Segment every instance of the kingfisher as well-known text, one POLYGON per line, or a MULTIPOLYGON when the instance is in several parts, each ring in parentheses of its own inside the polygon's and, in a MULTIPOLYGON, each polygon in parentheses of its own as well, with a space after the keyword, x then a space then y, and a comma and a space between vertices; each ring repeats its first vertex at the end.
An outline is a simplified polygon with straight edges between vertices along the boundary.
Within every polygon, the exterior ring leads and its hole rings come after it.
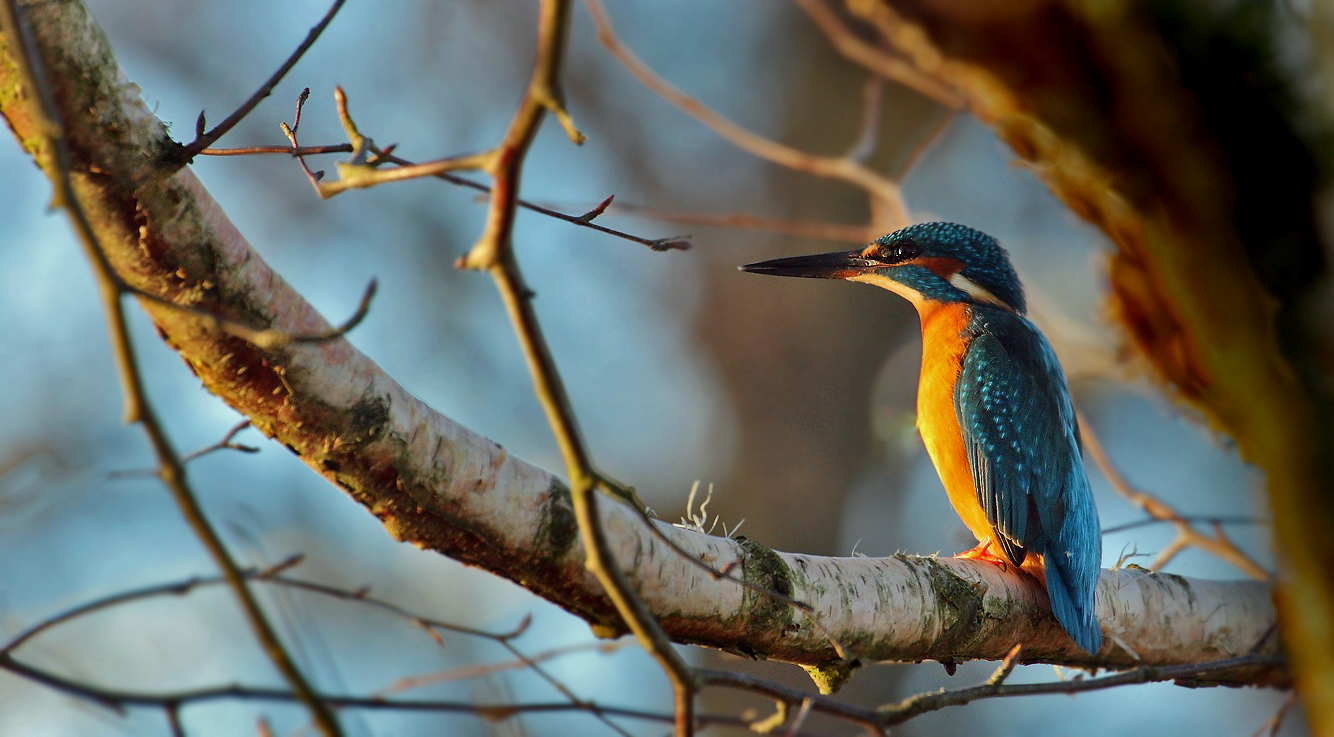
POLYGON ((1100 524, 1082 457, 1078 425, 1063 372, 1049 342, 1027 318, 1024 291, 1006 253, 995 238, 965 225, 938 222, 913 225, 882 237, 858 250, 778 259, 740 266, 743 271, 781 276, 839 279, 876 285, 907 299, 918 311, 924 349, 918 391, 917 428, 954 509, 979 544, 956 557, 1016 566, 1044 583, 1055 619, 1079 647, 1093 655, 1101 648, 1102 634, 1094 612, 1094 594, 1102 560, 1100 524))

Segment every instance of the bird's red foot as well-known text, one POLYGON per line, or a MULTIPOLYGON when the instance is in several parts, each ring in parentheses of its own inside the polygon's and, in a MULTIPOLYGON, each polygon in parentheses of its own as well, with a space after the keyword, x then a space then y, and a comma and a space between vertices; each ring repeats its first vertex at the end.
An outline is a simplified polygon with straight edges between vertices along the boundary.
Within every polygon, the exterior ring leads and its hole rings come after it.
POLYGON ((989 548, 992 543, 992 539, 985 539, 973 548, 959 553, 952 557, 956 559, 977 560, 991 563, 997 565, 1004 571, 1008 571, 1010 563, 1006 558, 1001 557, 989 552, 989 548))

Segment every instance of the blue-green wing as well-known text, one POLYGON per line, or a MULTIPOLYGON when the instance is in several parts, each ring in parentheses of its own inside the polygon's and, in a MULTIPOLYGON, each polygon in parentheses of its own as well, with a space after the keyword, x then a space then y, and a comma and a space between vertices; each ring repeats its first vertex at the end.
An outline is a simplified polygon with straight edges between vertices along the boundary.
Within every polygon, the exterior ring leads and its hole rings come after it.
POLYGON ((1093 616, 1093 597, 1101 556, 1100 531, 1092 496, 1080 454, 1077 424, 1063 373, 1047 341, 1023 317, 979 307, 970 326, 971 336, 955 389, 955 408, 979 501, 1007 557, 1018 565, 1029 551, 1045 555, 1049 596, 1056 617, 1078 644, 1095 652, 1102 637, 1093 616))

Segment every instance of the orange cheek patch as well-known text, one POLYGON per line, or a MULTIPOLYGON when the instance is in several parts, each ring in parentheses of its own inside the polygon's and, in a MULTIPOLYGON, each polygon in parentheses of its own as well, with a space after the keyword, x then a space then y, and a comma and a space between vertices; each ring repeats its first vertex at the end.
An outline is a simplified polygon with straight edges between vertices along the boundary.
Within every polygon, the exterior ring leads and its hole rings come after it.
POLYGON ((920 257, 907 263, 923 266, 935 274, 947 280, 952 276, 960 272, 964 266, 963 262, 956 259, 945 257, 920 257))

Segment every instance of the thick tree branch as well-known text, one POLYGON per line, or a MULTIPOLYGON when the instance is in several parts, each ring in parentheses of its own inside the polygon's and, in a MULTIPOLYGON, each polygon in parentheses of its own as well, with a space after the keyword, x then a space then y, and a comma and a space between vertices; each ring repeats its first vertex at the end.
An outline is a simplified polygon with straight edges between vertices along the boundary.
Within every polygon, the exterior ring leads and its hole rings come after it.
MULTIPOLYGON (((1092 657, 1077 651, 1052 620, 1040 586, 1023 576, 973 562, 902 556, 882 559, 816 557, 775 552, 753 542, 711 537, 658 523, 663 533, 702 562, 810 605, 820 626, 784 603, 698 569, 653 534, 636 510, 605 503, 598 510, 612 555, 672 640, 804 664, 834 667, 837 656, 830 638, 859 660, 1002 659, 1016 642, 1024 643, 1024 660, 1107 667, 1200 663, 1248 653, 1271 655, 1279 651, 1268 587, 1254 582, 1210 582, 1129 570, 1103 573, 1096 607, 1108 638, 1102 653, 1092 657)), ((510 578, 596 624, 618 628, 622 622, 587 569, 567 488, 553 475, 522 461, 420 402, 344 339, 257 347, 179 310, 140 300, 166 339, 209 389, 379 517, 391 535, 510 578)), ((61 105, 91 112, 68 117, 76 192, 97 229, 111 265, 133 287, 241 322, 303 335, 320 334, 330 327, 245 241, 188 169, 166 174, 156 168, 171 141, 101 51, 105 42, 63 45, 62 84, 88 87, 59 94, 61 105)), ((1287 672, 1277 666, 1216 676, 1225 682, 1285 684, 1287 672)), ((36 133, 13 95, 0 105, 20 141, 28 143, 36 133)), ((13 65, 2 65, 0 82, 14 90, 13 65)))

